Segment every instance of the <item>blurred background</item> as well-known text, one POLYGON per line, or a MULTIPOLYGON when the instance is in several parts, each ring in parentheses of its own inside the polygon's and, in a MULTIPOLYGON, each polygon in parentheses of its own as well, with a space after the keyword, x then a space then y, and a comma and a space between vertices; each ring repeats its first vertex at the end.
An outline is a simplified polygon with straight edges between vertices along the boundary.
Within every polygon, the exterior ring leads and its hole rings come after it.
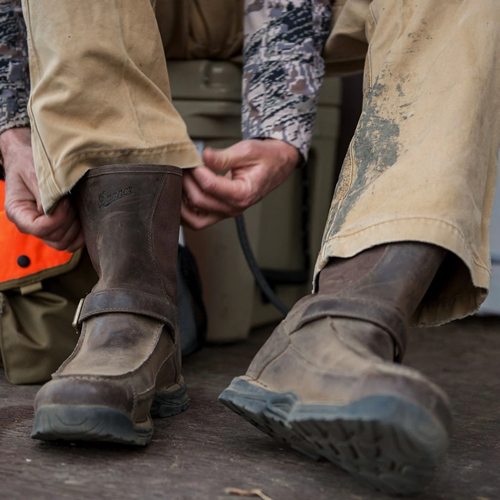
MULTIPOLYGON (((280 300, 289 307, 311 290, 312 275, 332 197, 342 164, 362 108, 362 74, 342 78, 327 78, 321 94, 311 153, 306 168, 297 171, 282 185, 261 202, 244 213, 250 243, 260 268, 280 300)), ((185 241, 196 257, 201 275, 204 299, 208 316, 208 338, 209 342, 224 343, 245 339, 252 328, 275 322, 283 316, 263 294, 251 273, 239 244, 235 222, 231 219, 199 232, 184 230, 185 241)), ((186 122, 191 136, 201 150, 205 147, 224 148, 240 140, 241 66, 229 61, 169 61, 172 94, 174 103, 186 122)), ((500 201, 497 196, 491 227, 491 242, 493 258, 493 278, 491 292, 479 314, 500 314, 500 201)))

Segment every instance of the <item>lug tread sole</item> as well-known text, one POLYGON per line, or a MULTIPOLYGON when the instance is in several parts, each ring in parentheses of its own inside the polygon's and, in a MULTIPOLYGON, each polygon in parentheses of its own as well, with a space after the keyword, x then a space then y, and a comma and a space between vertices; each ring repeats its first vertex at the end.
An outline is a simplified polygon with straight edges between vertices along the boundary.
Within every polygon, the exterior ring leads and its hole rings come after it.
POLYGON ((144 446, 149 443, 153 434, 153 424, 150 416, 141 426, 135 426, 126 414, 113 408, 94 406, 60 405, 49 405, 39 408, 35 415, 34 425, 31 438, 46 441, 94 441, 116 443, 131 445, 144 446))
POLYGON ((190 401, 186 391, 186 386, 184 385, 175 391, 160 391, 155 394, 151 408, 150 413, 153 418, 165 418, 176 415, 188 409, 189 407, 190 401))
POLYGON ((379 490, 392 495, 410 495, 423 491, 432 481, 448 446, 448 434, 445 428, 428 412, 405 398, 392 395, 371 396, 343 406, 329 405, 304 405, 294 393, 276 393, 252 384, 241 378, 236 378, 228 388, 219 397, 220 401, 266 434, 314 459, 326 459, 345 470, 353 476, 379 490))
POLYGON ((144 423, 134 424, 127 414, 119 410, 103 406, 71 405, 58 404, 42 406, 36 412, 31 438, 46 441, 87 441, 117 443, 126 445, 145 446, 151 441, 154 429, 151 417, 162 418, 173 416, 187 410, 189 406, 189 399, 184 386, 173 392, 166 391, 160 392, 155 395, 151 408, 151 413, 144 423))

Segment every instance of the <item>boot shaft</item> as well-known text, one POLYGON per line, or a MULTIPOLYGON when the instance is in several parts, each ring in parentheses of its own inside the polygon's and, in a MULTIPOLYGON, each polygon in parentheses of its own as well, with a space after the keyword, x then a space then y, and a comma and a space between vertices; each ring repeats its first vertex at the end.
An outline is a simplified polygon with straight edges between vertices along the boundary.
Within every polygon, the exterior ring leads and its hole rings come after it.
POLYGON ((182 185, 182 174, 179 168, 151 165, 118 165, 102 167, 91 171, 77 184, 76 197, 86 243, 93 264, 100 278, 93 292, 115 288, 137 289, 158 296, 168 296, 175 304, 177 299, 177 285, 176 266, 182 185))
POLYGON ((319 294, 346 296, 369 299, 393 304, 404 316, 407 321, 414 312, 430 286, 446 254, 446 250, 433 245, 413 242, 403 242, 377 246, 348 259, 332 259, 319 275, 319 294))

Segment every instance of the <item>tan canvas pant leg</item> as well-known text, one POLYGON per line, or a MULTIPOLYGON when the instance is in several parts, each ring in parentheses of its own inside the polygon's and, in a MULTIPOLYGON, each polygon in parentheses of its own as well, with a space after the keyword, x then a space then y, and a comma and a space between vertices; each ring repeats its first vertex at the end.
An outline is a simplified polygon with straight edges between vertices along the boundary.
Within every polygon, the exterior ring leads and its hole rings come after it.
POLYGON ((375 245, 399 241, 420 241, 445 247, 450 253, 414 318, 415 324, 437 324, 473 313, 485 298, 490 278, 488 231, 496 183, 500 129, 500 33, 496 19, 500 19, 500 3, 496 0, 372 0, 347 0, 324 52, 327 58, 338 66, 344 58, 337 48, 344 46, 348 54, 358 54, 364 44, 369 43, 365 67, 365 91, 363 112, 346 158, 333 201, 315 274, 325 266, 330 257, 348 257, 375 245))
POLYGON ((116 163, 137 163, 166 164, 182 167, 193 167, 201 163, 198 153, 189 138, 184 124, 171 102, 165 57, 153 7, 149 0, 23 0, 23 10, 27 25, 32 89, 29 106, 35 162, 44 209, 49 212, 59 198, 68 192, 89 168, 116 163))

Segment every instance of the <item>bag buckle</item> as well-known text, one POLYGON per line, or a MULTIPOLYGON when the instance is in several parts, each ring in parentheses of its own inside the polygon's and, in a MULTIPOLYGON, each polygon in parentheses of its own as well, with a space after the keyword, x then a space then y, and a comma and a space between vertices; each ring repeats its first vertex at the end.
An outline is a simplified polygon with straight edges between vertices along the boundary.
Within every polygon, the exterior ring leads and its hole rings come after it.
POLYGON ((86 299, 81 299, 77 307, 72 323, 73 328, 75 328, 77 335, 80 334, 81 329, 80 326, 80 316, 83 308, 84 300, 86 299))

